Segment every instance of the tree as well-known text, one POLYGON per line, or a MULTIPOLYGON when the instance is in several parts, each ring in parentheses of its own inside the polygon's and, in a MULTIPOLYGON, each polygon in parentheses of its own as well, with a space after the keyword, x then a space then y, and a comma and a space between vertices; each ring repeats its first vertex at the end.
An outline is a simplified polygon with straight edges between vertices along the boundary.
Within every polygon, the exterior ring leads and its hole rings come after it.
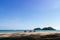
POLYGON ((50 27, 45 27, 41 30, 56 30, 54 28, 50 27))
POLYGON ((36 28, 33 30, 41 30, 41 28, 36 28))

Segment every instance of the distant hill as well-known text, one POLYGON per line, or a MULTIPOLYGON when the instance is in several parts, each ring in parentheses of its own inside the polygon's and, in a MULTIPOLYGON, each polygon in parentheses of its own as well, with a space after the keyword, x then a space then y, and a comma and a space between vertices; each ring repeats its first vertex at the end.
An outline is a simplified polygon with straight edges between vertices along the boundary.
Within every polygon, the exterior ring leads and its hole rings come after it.
POLYGON ((45 28, 40 29, 42 28, 36 28, 33 30, 57 30, 51 27, 43 27, 45 28))

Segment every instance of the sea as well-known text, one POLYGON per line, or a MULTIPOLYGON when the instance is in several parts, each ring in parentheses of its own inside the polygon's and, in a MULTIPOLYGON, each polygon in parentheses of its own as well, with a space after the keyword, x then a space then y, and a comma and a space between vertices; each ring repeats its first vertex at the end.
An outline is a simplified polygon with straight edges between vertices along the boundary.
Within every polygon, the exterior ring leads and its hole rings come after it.
MULTIPOLYGON (((25 31, 28 32, 31 30, 0 30, 0 33, 21 33, 25 31)), ((35 30, 35 32, 60 32, 60 30, 35 30)), ((32 32, 34 32, 33 29, 32 32)))

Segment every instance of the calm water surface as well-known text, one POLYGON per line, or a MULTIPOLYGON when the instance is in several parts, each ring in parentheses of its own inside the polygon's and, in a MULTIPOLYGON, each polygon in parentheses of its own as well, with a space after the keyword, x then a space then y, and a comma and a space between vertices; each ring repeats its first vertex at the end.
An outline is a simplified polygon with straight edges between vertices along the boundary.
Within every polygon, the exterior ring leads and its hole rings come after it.
MULTIPOLYGON (((20 33, 25 31, 23 30, 0 30, 0 33, 19 33, 20 31, 20 33)), ((36 30, 36 32, 60 32, 60 30, 36 30)), ((28 32, 29 32, 29 30, 25 30, 28 32)))

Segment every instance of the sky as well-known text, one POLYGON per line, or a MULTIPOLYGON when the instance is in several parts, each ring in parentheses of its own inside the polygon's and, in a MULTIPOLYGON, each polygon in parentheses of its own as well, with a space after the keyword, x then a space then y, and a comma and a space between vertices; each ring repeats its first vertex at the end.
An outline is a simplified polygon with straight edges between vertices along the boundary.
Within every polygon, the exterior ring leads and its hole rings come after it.
POLYGON ((52 27, 58 30, 60 30, 60 0, 0 0, 0 30, 24 30, 33 29, 39 27, 41 28, 46 27, 52 27))

